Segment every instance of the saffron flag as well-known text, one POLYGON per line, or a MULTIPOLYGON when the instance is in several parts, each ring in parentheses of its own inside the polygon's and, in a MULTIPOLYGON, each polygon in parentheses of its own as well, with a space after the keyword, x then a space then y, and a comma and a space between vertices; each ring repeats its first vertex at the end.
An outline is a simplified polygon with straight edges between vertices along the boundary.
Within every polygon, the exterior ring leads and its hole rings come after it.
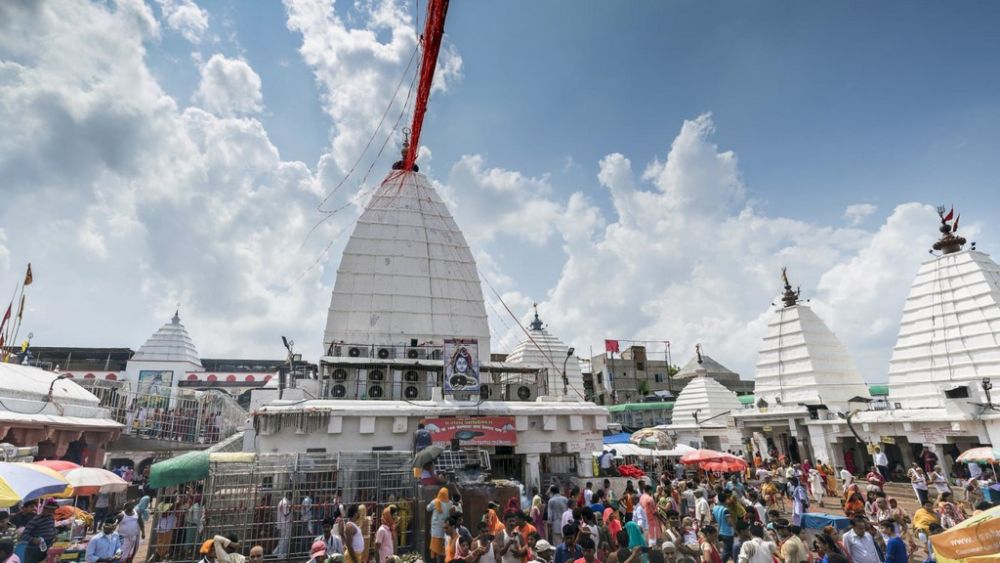
POLYGON ((30 262, 27 267, 27 269, 23 285, 25 286, 30 285, 33 281, 33 276, 30 262))
POLYGON ((605 339, 605 346, 606 352, 613 353, 620 353, 619 340, 611 340, 605 339))
POLYGON ((953 224, 952 232, 957 232, 958 226, 959 225, 960 213, 955 219, 954 223, 953 224))
POLYGON ((949 211, 943 218, 944 221, 949 221, 953 218, 954 214, 954 208, 952 207, 949 211))
POLYGON ((17 315, 17 319, 20 320, 23 318, 23 314, 25 305, 25 298, 26 296, 22 294, 20 302, 19 309, 17 315))

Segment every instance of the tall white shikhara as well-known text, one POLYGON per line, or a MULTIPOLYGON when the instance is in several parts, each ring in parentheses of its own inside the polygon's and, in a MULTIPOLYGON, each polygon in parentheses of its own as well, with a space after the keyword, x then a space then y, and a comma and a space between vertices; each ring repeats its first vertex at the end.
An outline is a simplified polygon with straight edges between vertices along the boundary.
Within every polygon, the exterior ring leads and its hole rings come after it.
POLYGON ((790 406, 798 404, 824 405, 846 411, 847 402, 854 397, 869 398, 869 391, 848 352, 836 336, 807 304, 797 303, 790 306, 778 306, 771 315, 756 365, 754 394, 757 401, 764 400, 771 408, 779 404, 790 406))
POLYGON ((937 257, 922 264, 916 276, 904 306, 897 342, 893 350, 889 371, 889 401, 905 408, 942 408, 954 403, 945 398, 945 391, 954 391, 963 386, 968 386, 968 398, 961 401, 985 402, 985 394, 981 387, 983 378, 1000 378, 1000 268, 987 254, 974 250, 964 250, 937 257))
POLYGON ((488 361, 490 356, 490 332, 476 263, 463 235, 445 204, 425 176, 416 172, 393 171, 376 191, 359 219, 343 253, 331 299, 324 337, 324 350, 333 342, 367 345, 407 345, 412 340, 439 345, 445 338, 474 338, 478 340, 480 361, 488 361))

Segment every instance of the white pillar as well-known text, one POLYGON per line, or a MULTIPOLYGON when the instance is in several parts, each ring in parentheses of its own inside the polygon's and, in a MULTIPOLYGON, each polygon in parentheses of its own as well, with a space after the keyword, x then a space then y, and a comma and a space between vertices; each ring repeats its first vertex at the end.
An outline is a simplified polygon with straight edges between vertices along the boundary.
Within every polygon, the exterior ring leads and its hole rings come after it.
POLYGON ((541 492, 542 488, 541 486, 540 465, 540 454, 536 453, 525 454, 525 469, 526 491, 530 491, 532 486, 538 487, 541 492))
POLYGON ((594 477, 593 466, 593 456, 591 452, 579 452, 578 455, 577 467, 578 477, 594 477))

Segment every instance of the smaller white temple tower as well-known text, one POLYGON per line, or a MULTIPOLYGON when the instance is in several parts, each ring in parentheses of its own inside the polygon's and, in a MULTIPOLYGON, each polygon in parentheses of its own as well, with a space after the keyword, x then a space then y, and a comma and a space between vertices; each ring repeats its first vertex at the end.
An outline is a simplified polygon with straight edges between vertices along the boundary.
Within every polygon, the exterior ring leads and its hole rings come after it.
POLYGON ((526 364, 546 369, 548 374, 547 390, 546 394, 551 397, 561 397, 569 400, 584 401, 584 392, 581 367, 579 363, 572 353, 570 348, 557 337, 551 334, 539 317, 536 304, 533 319, 529 326, 529 336, 517 344, 506 360, 507 364, 519 365, 526 364), (564 368, 566 377, 563 381, 564 368))
POLYGON ((178 382, 189 372, 199 372, 204 370, 193 342, 180 320, 178 311, 171 320, 149 337, 128 362, 126 368, 126 379, 130 382, 133 391, 144 394, 155 394, 170 395, 169 389, 178 387, 178 382))
MULTIPOLYGON (((679 394, 673 407, 672 420, 667 429, 677 434, 677 442, 693 447, 701 447, 721 451, 733 450, 738 451, 743 449, 739 433, 733 421, 733 415, 739 413, 742 407, 737 395, 707 375, 707 369, 701 367, 696 370, 696 375, 687 384, 679 394)), ((702 360, 700 345, 695 348, 698 359, 702 360)))

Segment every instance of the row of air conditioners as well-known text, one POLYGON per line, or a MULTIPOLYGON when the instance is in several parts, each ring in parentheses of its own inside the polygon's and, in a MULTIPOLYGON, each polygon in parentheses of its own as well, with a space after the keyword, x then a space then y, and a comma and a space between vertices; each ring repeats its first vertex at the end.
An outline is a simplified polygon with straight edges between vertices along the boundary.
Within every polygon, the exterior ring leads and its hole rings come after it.
POLYGON ((440 347, 414 345, 410 346, 384 346, 339 344, 332 344, 328 349, 328 356, 358 358, 374 358, 383 360, 394 359, 423 360, 442 360, 442 351, 440 347))
MULTIPOLYGON (((358 374, 353 378, 344 370, 339 368, 334 370, 330 378, 326 382, 325 396, 335 399, 358 400, 399 400, 418 401, 431 399, 431 390, 437 386, 436 372, 425 372, 414 370, 399 371, 394 369, 390 375, 381 369, 355 370, 358 374), (427 373, 431 374, 432 380, 428 380, 427 373)), ((533 383, 489 383, 481 385, 478 397, 468 393, 458 396, 470 400, 535 402, 539 394, 539 386, 533 383)))

